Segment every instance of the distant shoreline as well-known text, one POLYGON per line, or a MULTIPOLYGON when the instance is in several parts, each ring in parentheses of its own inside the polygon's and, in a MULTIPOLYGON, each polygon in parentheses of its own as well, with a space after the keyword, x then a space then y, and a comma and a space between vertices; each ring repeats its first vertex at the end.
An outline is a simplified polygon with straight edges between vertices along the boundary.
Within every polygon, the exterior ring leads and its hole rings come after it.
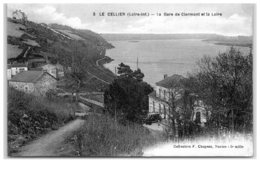
POLYGON ((254 43, 250 43, 246 42, 244 43, 237 41, 222 41, 212 40, 197 38, 173 38, 169 39, 148 39, 132 40, 123 40, 125 39, 119 40, 109 40, 110 42, 117 41, 115 42, 120 41, 124 41, 132 43, 137 43, 141 41, 155 41, 160 40, 164 41, 175 40, 200 40, 204 42, 213 43, 211 44, 219 45, 239 47, 245 47, 252 48, 253 44, 254 43))
POLYGON ((112 41, 120 41, 137 42, 145 40, 166 40, 164 41, 171 40, 192 39, 198 39, 204 41, 210 42, 217 45, 234 46, 247 47, 252 48, 253 42, 253 37, 251 36, 227 36, 215 34, 101 34, 102 37, 109 42, 112 41))
POLYGON ((232 46, 243 47, 247 47, 252 48, 252 45, 254 44, 247 43, 243 44, 245 43, 228 43, 218 42, 213 44, 217 45, 232 46))

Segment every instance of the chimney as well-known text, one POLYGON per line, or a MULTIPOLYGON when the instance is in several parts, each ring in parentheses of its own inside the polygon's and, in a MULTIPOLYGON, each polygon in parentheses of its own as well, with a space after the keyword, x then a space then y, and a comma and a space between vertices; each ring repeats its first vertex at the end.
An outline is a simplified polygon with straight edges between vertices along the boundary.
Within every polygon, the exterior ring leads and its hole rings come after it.
POLYGON ((168 77, 168 75, 166 74, 164 74, 164 79, 168 77))

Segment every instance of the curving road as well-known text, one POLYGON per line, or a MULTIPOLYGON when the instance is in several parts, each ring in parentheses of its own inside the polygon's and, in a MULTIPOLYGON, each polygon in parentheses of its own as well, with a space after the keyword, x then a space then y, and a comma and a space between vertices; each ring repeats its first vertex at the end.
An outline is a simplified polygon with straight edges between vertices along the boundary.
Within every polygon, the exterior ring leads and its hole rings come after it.
MULTIPOLYGON (((106 58, 107 57, 102 57, 104 58, 98 59, 95 63, 95 64, 90 62, 86 63, 90 66, 91 66, 92 69, 98 70, 98 72, 101 72, 105 73, 107 72, 103 70, 99 63, 99 62, 106 58)), ((109 84, 114 80, 110 77, 112 76, 107 75, 106 78, 106 79, 110 79, 109 80, 105 80, 94 74, 88 70, 87 69, 87 73, 92 76, 91 77, 91 78, 95 78, 101 81, 102 82, 107 83, 105 84, 109 84)), ((81 60, 85 60, 85 56, 84 58, 81 60)))
POLYGON ((57 150, 67 137, 71 135, 75 130, 77 130, 83 126, 85 122, 84 120, 77 119, 75 120, 70 122, 64 126, 59 129, 55 131, 50 132, 29 144, 22 147, 20 152, 13 156, 26 157, 37 157, 44 156, 42 157, 53 156, 60 156, 56 154, 57 150))

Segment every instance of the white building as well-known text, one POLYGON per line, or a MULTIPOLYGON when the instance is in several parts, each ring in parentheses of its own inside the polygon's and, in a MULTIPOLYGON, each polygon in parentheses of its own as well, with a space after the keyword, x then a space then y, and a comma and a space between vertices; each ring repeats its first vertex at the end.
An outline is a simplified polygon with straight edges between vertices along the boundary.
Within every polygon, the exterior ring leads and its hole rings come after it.
POLYGON ((11 73, 11 66, 8 65, 7 72, 7 80, 10 80, 12 76, 11 73))
POLYGON ((21 63, 22 64, 18 63, 16 64, 8 65, 7 72, 7 79, 10 80, 11 78, 19 73, 23 72, 24 71, 28 71, 28 67, 27 64, 21 63))
POLYGON ((42 70, 48 72, 50 74, 54 77, 58 79, 61 79, 59 78, 64 77, 64 70, 62 65, 58 63, 59 64, 48 64, 44 65, 40 68, 44 69, 42 70))
MULTIPOLYGON (((150 94, 149 95, 149 113, 152 114, 160 114, 161 117, 168 122, 169 122, 169 118, 171 114, 171 110, 172 102, 170 101, 174 101, 175 109, 178 113, 182 111, 183 97, 185 92, 185 88, 182 82, 186 79, 183 76, 179 75, 173 75, 169 77, 168 78, 166 74, 163 80, 157 82, 155 87, 155 91, 150 94)), ((197 99, 196 95, 192 94, 189 94, 189 99, 192 99, 189 104, 189 108, 190 108, 192 113, 191 114, 190 120, 192 121, 196 121, 200 122, 201 126, 204 126, 207 120, 207 116, 208 114, 205 107, 204 103, 201 100, 197 99)))

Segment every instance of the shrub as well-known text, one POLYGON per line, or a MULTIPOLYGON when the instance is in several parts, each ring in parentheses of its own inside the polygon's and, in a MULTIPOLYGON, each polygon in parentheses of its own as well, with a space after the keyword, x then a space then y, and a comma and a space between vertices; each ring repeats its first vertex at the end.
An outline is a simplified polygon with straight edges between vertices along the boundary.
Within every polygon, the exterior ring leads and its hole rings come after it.
POLYGON ((38 137, 43 134, 52 129, 56 129, 72 119, 73 119, 73 104, 71 105, 67 102, 63 100, 59 99, 55 99, 49 100, 46 98, 38 97, 18 91, 12 88, 9 88, 8 93, 8 136, 9 154, 14 152, 22 145, 38 137))

